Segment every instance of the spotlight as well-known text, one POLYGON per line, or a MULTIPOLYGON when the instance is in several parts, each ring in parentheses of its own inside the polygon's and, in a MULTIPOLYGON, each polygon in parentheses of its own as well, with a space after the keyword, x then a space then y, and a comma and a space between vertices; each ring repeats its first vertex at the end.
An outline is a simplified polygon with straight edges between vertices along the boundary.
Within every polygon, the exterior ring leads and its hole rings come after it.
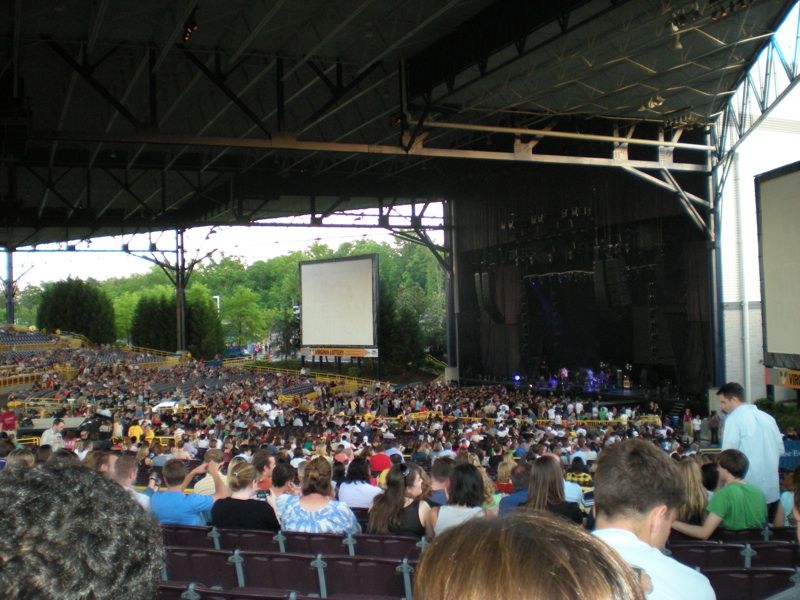
POLYGON ((198 25, 196 17, 197 13, 197 7, 195 7, 190 15, 187 19, 184 25, 182 38, 184 45, 188 45, 193 35, 198 29, 198 25))

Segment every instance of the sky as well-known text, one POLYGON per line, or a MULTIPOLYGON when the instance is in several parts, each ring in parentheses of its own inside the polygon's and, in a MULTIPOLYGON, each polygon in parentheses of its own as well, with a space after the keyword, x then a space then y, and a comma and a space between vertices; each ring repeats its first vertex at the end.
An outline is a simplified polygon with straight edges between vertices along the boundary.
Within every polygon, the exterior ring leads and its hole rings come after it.
MULTIPOLYGON (((54 249, 65 249, 65 244, 40 245, 35 252, 16 251, 14 255, 14 274, 21 287, 65 279, 69 277, 86 279, 90 277, 99 280, 148 272, 153 265, 136 253, 130 254, 121 251, 123 244, 127 244, 131 250, 144 250, 150 247, 151 239, 161 250, 175 250, 175 234, 173 230, 159 233, 97 238, 77 244, 77 252, 47 251, 54 249), (116 252, 97 252, 97 250, 115 250, 116 252)), ((213 258, 218 259, 223 255, 240 257, 248 264, 305 249, 317 242, 325 244, 334 249, 345 243, 365 239, 394 244, 396 239, 387 230, 379 228, 366 228, 270 226, 266 227, 205 227, 188 230, 185 235, 187 258, 201 257, 213 251, 213 258)), ((424 223, 433 223, 441 219, 442 205, 438 203, 429 206, 425 213, 424 223)), ((325 222, 347 224, 357 218, 330 216, 325 222)), ((442 244, 442 233, 438 230, 431 232, 431 239, 442 244)), ((296 223, 308 222, 308 216, 283 220, 296 223)), ((358 222, 377 222, 377 217, 363 216, 358 222)), ((408 214, 409 207, 397 207, 396 214, 408 214)), ((0 267, 5 278, 5 260, 0 267)), ((367 215, 373 211, 359 211, 367 215)))

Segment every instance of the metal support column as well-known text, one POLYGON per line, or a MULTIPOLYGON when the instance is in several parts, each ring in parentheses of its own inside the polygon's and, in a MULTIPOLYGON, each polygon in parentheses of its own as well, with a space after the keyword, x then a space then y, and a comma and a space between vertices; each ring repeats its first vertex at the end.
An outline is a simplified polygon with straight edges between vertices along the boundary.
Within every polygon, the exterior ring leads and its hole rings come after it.
MULTIPOLYGON (((710 150, 707 155, 708 176, 707 181, 708 188, 707 193, 709 203, 707 223, 711 235, 708 241, 709 253, 709 284, 710 324, 712 344, 712 357, 713 363, 711 383, 716 386, 722 385, 725 379, 725 343, 723 315, 722 278, 722 255, 720 241, 720 212, 717 200, 717 169, 713 168, 713 156, 710 150)), ((708 143, 711 137, 710 131, 706 133, 708 143)))
POLYGON ((6 323, 12 326, 15 322, 15 294, 14 294, 16 283, 14 279, 13 264, 13 249, 9 247, 6 249, 7 259, 7 270, 4 288, 5 288, 6 304, 6 323))
POLYGON ((448 371, 458 379, 459 375, 458 314, 458 288, 457 250, 453 201, 447 200, 444 205, 443 215, 444 219, 444 243, 449 259, 449 269, 445 270, 446 318, 446 346, 448 371))
POLYGON ((175 276, 176 298, 177 345, 177 351, 181 352, 186 350, 186 313, 185 306, 186 266, 184 240, 184 229, 176 229, 176 255, 175 276))

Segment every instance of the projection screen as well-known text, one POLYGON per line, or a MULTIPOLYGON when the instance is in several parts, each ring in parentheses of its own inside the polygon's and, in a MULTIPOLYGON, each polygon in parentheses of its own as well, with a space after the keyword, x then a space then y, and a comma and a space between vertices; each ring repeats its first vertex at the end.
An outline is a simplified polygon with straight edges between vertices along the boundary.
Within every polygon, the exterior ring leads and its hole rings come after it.
POLYGON ((779 367, 800 368, 800 271, 800 236, 798 230, 800 217, 800 162, 761 175, 756 178, 756 192, 762 292, 762 314, 764 339, 765 365, 779 367))
POLYGON ((301 262, 299 266, 301 291, 301 334, 303 346, 377 347, 378 263, 377 254, 340 259, 301 262))

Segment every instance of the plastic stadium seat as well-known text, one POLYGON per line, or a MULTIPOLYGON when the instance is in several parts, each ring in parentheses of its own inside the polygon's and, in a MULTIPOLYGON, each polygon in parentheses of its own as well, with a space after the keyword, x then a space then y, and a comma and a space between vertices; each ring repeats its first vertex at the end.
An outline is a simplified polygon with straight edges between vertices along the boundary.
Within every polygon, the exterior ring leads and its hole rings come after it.
POLYGON ((706 568, 717 567, 729 567, 736 568, 745 566, 745 559, 742 553, 745 548, 745 544, 718 543, 711 542, 698 541, 694 542, 677 542, 669 546, 672 558, 684 564, 694 567, 706 568))
POLYGON ((368 509, 364 508, 350 508, 361 526, 362 530, 366 531, 368 526, 369 520, 369 513, 368 509))
POLYGON ((280 546, 275 540, 275 532, 265 530, 245 529, 224 529, 222 528, 217 530, 219 537, 219 548, 232 551, 236 549, 244 551, 276 552, 280 552, 280 546))
POLYGON ((717 529, 712 536, 712 538, 723 542, 738 543, 747 543, 751 542, 764 541, 764 529, 755 529, 732 530, 717 529))
POLYGON ((193 548, 214 548, 213 538, 210 536, 211 528, 207 527, 177 526, 179 525, 162 525, 162 531, 164 538, 164 545, 167 546, 193 548))
POLYGON ((261 591, 256 592, 212 590, 204 586, 192 584, 184 585, 162 582, 159 586, 156 600, 302 600, 304 597, 291 593, 272 594, 261 591))
POLYGON ((319 554, 328 555, 344 555, 349 554, 349 550, 345 540, 345 536, 341 534, 325 533, 312 533, 292 532, 282 531, 284 542, 284 551, 290 553, 315 555, 319 554))
MULTIPOLYGON (((795 570, 787 568, 710 568, 701 570, 709 579, 717 597, 721 600, 763 600, 779 592, 789 589, 794 585, 792 580, 795 570)), ((800 598, 800 589, 797 594, 800 598)))
POLYGON ((788 567, 793 568, 800 565, 800 545, 786 541, 772 541, 768 542, 754 542, 749 545, 755 553, 751 559, 753 567, 788 567))
POLYGON ((286 553, 242 552, 235 554, 242 559, 241 565, 244 583, 244 587, 237 590, 250 592, 265 591, 272 593, 287 593, 293 591, 301 595, 320 595, 320 570, 314 566, 315 557, 310 555, 286 553))
POLYGON ((378 557, 396 559, 408 558, 410 560, 417 560, 421 551, 419 544, 420 540, 413 537, 385 535, 362 534, 354 536, 354 548, 356 556, 361 556, 378 557))
POLYGON ((798 542, 797 531, 797 527, 780 527, 770 529, 770 541, 781 541, 798 542))
POLYGON ((201 583, 209 587, 224 589, 230 589, 239 586, 239 582, 234 564, 229 560, 231 552, 200 548, 167 547, 165 561, 166 581, 188 583, 192 582, 201 583))
POLYGON ((405 563, 409 572, 406 578, 400 568, 405 561, 366 557, 322 557, 325 564, 325 578, 328 598, 335 600, 343 600, 357 598, 376 600, 409 598, 411 593, 411 578, 412 564, 405 563))

